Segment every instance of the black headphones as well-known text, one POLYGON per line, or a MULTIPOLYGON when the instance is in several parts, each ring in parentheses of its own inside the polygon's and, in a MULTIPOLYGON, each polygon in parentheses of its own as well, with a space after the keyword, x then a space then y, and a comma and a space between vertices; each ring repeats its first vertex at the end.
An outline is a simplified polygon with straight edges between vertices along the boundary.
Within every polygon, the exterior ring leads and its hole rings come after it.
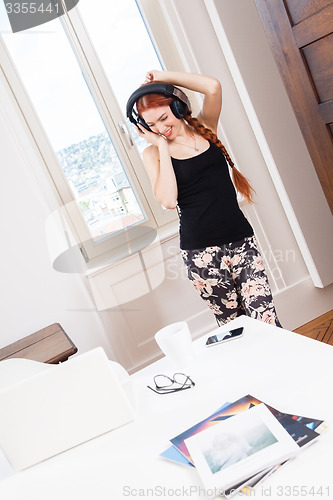
POLYGON ((130 121, 136 125, 140 125, 149 131, 152 131, 147 124, 139 115, 135 107, 136 102, 145 95, 154 93, 161 94, 167 97, 173 97, 175 98, 170 105, 170 109, 176 118, 181 119, 185 117, 189 111, 191 113, 191 105, 189 100, 185 93, 171 84, 160 82, 156 82, 144 85, 143 85, 133 92, 131 96, 129 97, 126 108, 126 114, 130 121))

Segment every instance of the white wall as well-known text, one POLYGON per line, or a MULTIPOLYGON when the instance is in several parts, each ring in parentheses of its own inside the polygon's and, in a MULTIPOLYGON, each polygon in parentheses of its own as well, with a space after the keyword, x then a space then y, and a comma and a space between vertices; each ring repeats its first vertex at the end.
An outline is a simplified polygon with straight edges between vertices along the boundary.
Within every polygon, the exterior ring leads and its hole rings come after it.
POLYGON ((251 125, 280 199, 312 279, 316 286, 323 287, 333 283, 333 267, 331 263, 331 249, 333 245, 333 218, 309 154, 275 62, 254 2, 248 1, 206 0, 212 20, 223 51, 231 70, 244 107, 251 121, 251 125), (246 91, 242 92, 242 84, 246 87, 246 91))
POLYGON ((221 81, 223 89, 223 108, 221 118, 221 136, 241 170, 249 178, 257 193, 255 206, 244 209, 254 228, 265 255, 278 257, 277 261, 266 262, 280 317, 286 327, 292 329, 329 310, 333 302, 333 285, 329 285, 332 280, 331 249, 333 245, 332 218, 313 166, 277 69, 254 3, 250 1, 206 0, 160 0, 175 28, 175 35, 185 49, 190 70, 203 72, 215 76, 221 81), (313 283, 319 286, 327 285, 318 290, 313 283), (294 292, 295 301, 289 301, 294 292))
POLYGON ((59 322, 81 352, 100 346, 104 347, 109 357, 113 357, 112 349, 82 278, 79 274, 65 274, 57 272, 53 269, 46 238, 45 225, 55 201, 50 185, 43 183, 43 173, 38 180, 35 175, 41 168, 40 159, 34 152, 25 130, 19 120, 14 104, 10 99, 7 89, 0 80, 0 165, 1 171, 0 194, 0 231, 1 236, 0 253, 1 284, 0 295, 0 313, 1 323, 0 348, 53 323, 59 322))

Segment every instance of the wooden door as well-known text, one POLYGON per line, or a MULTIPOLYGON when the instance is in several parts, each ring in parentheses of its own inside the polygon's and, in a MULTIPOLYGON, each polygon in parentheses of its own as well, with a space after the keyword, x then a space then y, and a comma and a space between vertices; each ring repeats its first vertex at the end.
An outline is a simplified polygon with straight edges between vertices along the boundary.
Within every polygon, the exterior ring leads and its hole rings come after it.
POLYGON ((333 0, 255 0, 256 6, 262 21, 278 67, 314 165, 323 190, 333 213, 333 57, 333 0))

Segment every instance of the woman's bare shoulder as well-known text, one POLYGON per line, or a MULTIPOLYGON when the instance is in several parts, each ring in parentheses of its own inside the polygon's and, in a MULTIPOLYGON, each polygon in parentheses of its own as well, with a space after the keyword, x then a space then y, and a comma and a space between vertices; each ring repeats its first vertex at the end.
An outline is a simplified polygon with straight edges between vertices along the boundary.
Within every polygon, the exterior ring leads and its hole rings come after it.
POLYGON ((159 160, 159 153, 158 148, 154 145, 150 145, 144 149, 143 154, 143 159, 146 160, 154 161, 159 160))

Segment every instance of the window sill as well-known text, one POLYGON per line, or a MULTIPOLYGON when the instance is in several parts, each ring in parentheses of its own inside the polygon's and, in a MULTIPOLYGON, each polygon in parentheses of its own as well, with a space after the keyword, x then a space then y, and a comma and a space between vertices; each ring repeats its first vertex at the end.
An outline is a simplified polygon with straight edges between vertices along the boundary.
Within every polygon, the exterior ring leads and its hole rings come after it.
MULTIPOLYGON (((148 255, 154 253, 155 257, 153 260, 155 265, 157 250, 164 244, 173 239, 178 237, 179 233, 179 224, 177 220, 157 229, 157 235, 154 241, 143 248, 140 251, 131 253, 118 259, 113 258, 110 260, 106 254, 97 259, 94 259, 86 264, 86 269, 84 273, 87 278, 93 277, 99 274, 118 267, 122 267, 134 260, 140 259, 140 256, 148 257, 148 255)), ((160 262, 166 260, 162 255, 160 262)))
POLYGON ((90 269, 85 274, 96 305, 97 310, 101 311, 114 308, 118 308, 123 304, 137 299, 151 292, 162 284, 166 276, 166 260, 173 259, 179 254, 178 233, 178 228, 173 224, 161 229, 154 241, 141 250, 130 255, 125 258, 90 269))

